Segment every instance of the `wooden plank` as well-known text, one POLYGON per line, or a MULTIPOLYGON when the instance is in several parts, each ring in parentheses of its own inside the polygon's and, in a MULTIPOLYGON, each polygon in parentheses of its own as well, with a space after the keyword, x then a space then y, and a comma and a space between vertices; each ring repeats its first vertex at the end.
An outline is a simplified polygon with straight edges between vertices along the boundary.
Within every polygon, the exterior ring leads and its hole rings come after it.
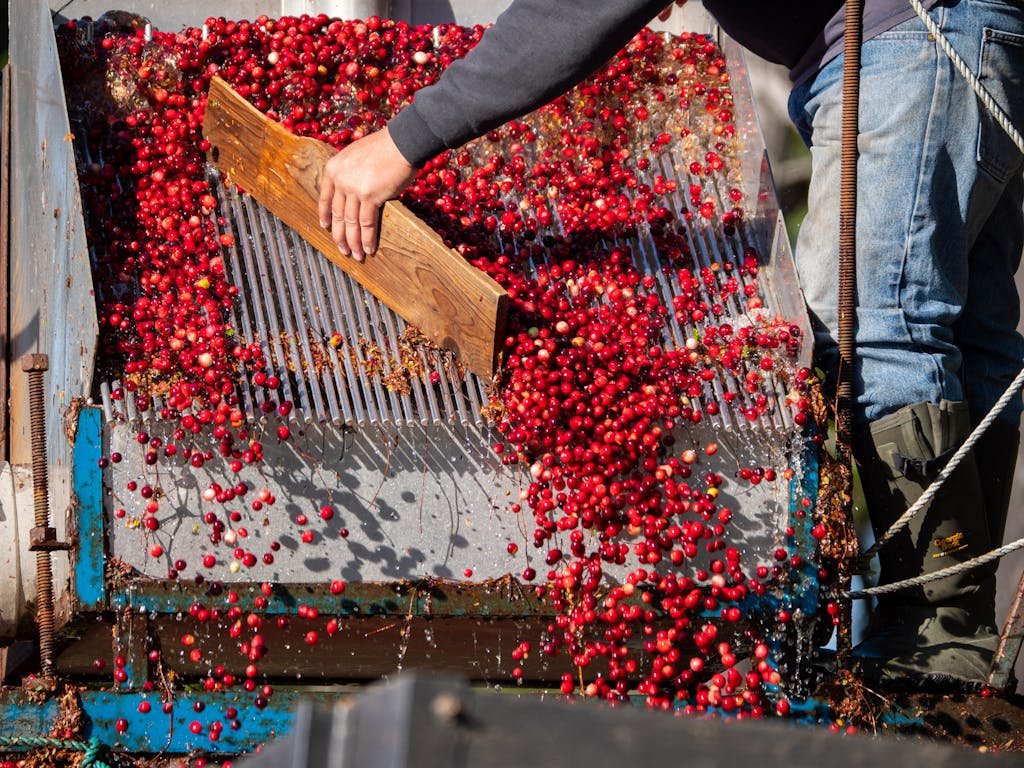
POLYGON ((383 208, 379 251, 361 263, 341 255, 328 232, 319 226, 318 203, 320 181, 324 165, 335 152, 329 145, 309 138, 296 137, 257 110, 219 78, 212 79, 203 130, 211 145, 210 155, 216 166, 260 203, 432 341, 456 352, 471 371, 488 378, 496 371, 498 339, 503 337, 508 295, 497 283, 467 262, 458 253, 444 245, 441 237, 398 201, 389 201, 383 208))
MULTIPOLYGON (((258 662, 260 674, 272 680, 299 682, 304 685, 318 685, 324 682, 374 680, 402 669, 420 669, 459 674, 473 679, 506 684, 514 681, 512 669, 520 665, 524 682, 556 683, 564 672, 572 672, 571 660, 564 655, 551 659, 537 649, 519 663, 511 655, 520 642, 538 638, 551 618, 520 620, 440 617, 341 615, 334 635, 325 631, 330 613, 309 621, 292 616, 285 627, 267 619, 260 632, 271 651, 258 662), (307 644, 307 632, 317 632, 316 646, 307 644)), ((164 649, 163 664, 179 681, 200 681, 213 665, 222 664, 241 680, 249 660, 231 650, 239 642, 230 636, 230 623, 200 622, 190 616, 151 615, 146 630, 153 645, 164 649), (192 634, 203 657, 194 662, 187 652, 181 653, 183 635, 192 634)), ((94 659, 103 658, 112 663, 111 619, 81 621, 82 636, 63 646, 55 664, 60 676, 95 677, 94 659)), ((145 639, 140 644, 139 665, 145 666, 145 639)), ((108 681, 112 668, 108 665, 104 675, 108 681)), ((131 690, 131 685, 121 684, 120 691, 131 690)), ((128 646, 118 646, 119 652, 128 652, 128 646)), ((597 661, 592 670, 604 669, 597 661)))

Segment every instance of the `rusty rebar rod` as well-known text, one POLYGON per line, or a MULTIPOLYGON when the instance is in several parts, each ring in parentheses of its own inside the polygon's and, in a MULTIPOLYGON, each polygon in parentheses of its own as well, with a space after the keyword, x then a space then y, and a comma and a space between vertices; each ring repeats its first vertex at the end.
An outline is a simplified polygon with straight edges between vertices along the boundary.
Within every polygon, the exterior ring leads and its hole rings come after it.
POLYGON ((1024 640, 1024 572, 1022 572, 994 657, 987 682, 990 687, 1000 691, 1008 689, 1013 678, 1013 671, 1024 640))
POLYGON ((40 663, 41 674, 44 679, 52 677, 54 672, 53 657, 54 653, 55 619, 53 580, 49 543, 56 540, 55 532, 49 524, 48 472, 46 448, 46 430, 44 384, 44 374, 48 367, 48 357, 44 354, 28 354, 22 360, 22 369, 29 374, 29 410, 31 437, 34 514, 34 527, 31 533, 31 547, 36 553, 37 589, 36 621, 38 628, 40 663))
MULTIPOLYGON (((854 397, 853 391, 856 321, 856 259, 858 127, 863 0, 845 0, 842 102, 840 202, 839 207, 839 267, 838 334, 839 363, 836 408, 836 459, 845 467, 850 469, 848 482, 852 486, 852 438, 854 397)), ((852 602, 844 598, 840 604, 842 609, 837 632, 837 657, 841 668, 846 668, 850 660, 852 647, 852 602)), ((853 562, 848 559, 840 563, 839 584, 840 594, 848 593, 853 562)), ((847 486, 843 495, 843 513, 852 528, 852 488, 847 486)))

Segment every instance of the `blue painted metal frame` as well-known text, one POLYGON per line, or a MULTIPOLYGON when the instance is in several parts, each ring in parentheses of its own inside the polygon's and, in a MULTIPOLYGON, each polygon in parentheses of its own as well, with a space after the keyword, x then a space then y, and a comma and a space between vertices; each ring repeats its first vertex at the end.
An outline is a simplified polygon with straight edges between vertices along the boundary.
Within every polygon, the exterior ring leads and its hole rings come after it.
POLYGON ((72 593, 79 608, 83 610, 102 610, 107 606, 108 594, 104 576, 106 556, 106 535, 103 505, 103 480, 99 460, 102 455, 102 413, 99 408, 87 407, 79 411, 76 435, 73 448, 73 489, 77 503, 77 549, 73 550, 74 564, 74 583, 72 593))
MULTIPOLYGON (((76 694, 83 718, 83 729, 77 738, 87 741, 95 737, 103 744, 115 750, 142 754, 151 753, 185 754, 197 751, 224 754, 239 754, 288 732, 295 706, 300 699, 307 697, 330 701, 337 699, 338 693, 329 691, 275 690, 272 703, 262 709, 254 705, 254 695, 243 692, 179 693, 170 712, 165 713, 159 693, 133 693, 85 690, 76 694), (225 714, 230 706, 238 710, 236 728, 225 714), (223 727, 218 736, 211 740, 211 724, 219 721, 223 727), (150 712, 144 713, 138 710, 142 701, 149 702, 150 712), (120 732, 117 726, 120 719, 127 721, 126 731, 120 732), (201 713, 194 710, 195 703, 201 703, 201 713)), ((0 736, 9 737, 40 736, 48 734, 60 715, 61 699, 53 697, 41 702, 35 697, 18 691, 0 695, 0 736)))
MULTIPOLYGON (((84 739, 95 737, 108 746, 128 752, 182 754, 198 750, 223 754, 241 753, 289 730, 292 710, 300 697, 332 698, 342 692, 304 689, 277 690, 263 708, 255 706, 256 694, 242 691, 177 692, 171 712, 163 712, 163 701, 158 693, 124 689, 108 691, 81 691, 78 698, 85 718, 84 739), (225 714, 230 706, 239 710, 234 729, 225 714), (224 728, 211 740, 210 725, 219 720, 224 728), (138 708, 142 701, 150 702, 150 712, 141 714, 138 708), (117 722, 127 721, 127 731, 118 732, 117 722), (195 702, 201 702, 202 712, 195 712, 195 702)), ((134 584, 111 587, 105 581, 106 535, 103 501, 103 474, 98 462, 103 452, 102 412, 90 406, 80 411, 74 449, 74 490, 77 497, 78 550, 74 553, 74 597, 78 610, 86 614, 131 608, 157 614, 172 614, 187 610, 201 592, 176 583, 134 584)), ((539 608, 534 600, 500 600, 501 583, 489 587, 504 609, 487 612, 488 601, 480 601, 474 590, 458 584, 423 582, 392 585, 349 585, 342 612, 366 615, 417 612, 425 615, 525 617, 539 608), (436 587, 451 596, 447 603, 427 596, 436 587)), ((819 450, 808 440, 800 452, 801 470, 790 483, 790 519, 794 532, 788 543, 791 554, 799 554, 803 560, 791 589, 782 596, 771 595, 746 601, 745 608, 772 612, 782 607, 814 616, 819 606, 819 578, 813 555, 817 544, 810 533, 812 514, 801 515, 807 498, 813 510, 819 483, 819 450)), ((20 691, 0 695, 0 736, 42 735, 48 733, 60 712, 57 698, 41 701, 20 691)), ((340 601, 321 585, 278 585, 264 610, 269 613, 293 613, 298 602, 314 605, 326 600, 337 613, 340 601)), ((811 721, 827 716, 827 706, 812 699, 801 704, 800 720, 811 721)), ((258 585, 239 585, 240 603, 249 603, 258 592, 258 585)))

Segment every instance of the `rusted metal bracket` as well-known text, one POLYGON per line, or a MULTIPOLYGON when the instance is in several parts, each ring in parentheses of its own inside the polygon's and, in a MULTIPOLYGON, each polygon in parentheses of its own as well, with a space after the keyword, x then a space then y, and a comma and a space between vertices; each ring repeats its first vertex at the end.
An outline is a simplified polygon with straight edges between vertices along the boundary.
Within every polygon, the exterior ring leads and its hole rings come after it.
POLYGON ((991 688, 1001 691, 1009 689, 1014 680, 1013 671, 1024 641, 1024 571, 1022 573, 994 656, 987 683, 991 688))
POLYGON ((47 526, 41 527, 33 527, 29 533, 29 547, 30 551, 41 551, 48 552, 65 550, 69 550, 71 546, 69 542, 58 541, 55 528, 47 526))

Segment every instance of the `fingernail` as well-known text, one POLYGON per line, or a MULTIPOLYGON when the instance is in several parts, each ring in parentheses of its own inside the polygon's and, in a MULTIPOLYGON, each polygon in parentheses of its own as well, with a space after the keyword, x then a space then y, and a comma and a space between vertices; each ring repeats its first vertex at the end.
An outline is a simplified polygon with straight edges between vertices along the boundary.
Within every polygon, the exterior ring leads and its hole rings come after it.
POLYGON ((319 224, 321 228, 325 228, 325 229, 329 227, 329 224, 323 220, 320 220, 319 224))
POLYGON ((375 250, 372 246, 368 246, 364 245, 364 254, 368 256, 370 256, 374 255, 375 251, 375 250))

